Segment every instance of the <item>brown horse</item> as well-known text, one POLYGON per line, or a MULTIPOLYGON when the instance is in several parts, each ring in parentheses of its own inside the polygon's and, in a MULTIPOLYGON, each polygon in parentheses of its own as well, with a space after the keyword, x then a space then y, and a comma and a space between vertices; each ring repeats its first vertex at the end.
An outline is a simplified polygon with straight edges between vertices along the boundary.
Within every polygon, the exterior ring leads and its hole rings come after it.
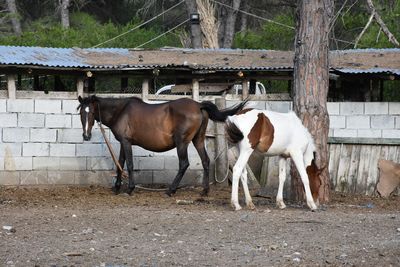
MULTIPOLYGON (((102 98, 94 96, 84 98, 78 97, 83 133, 83 139, 87 141, 91 139, 91 130, 95 120, 109 127, 115 137, 120 143, 119 163, 123 167, 126 160, 129 177, 128 193, 131 194, 135 187, 133 175, 132 145, 137 145, 145 149, 157 152, 163 152, 176 147, 179 160, 179 171, 166 193, 170 196, 175 193, 182 178, 189 165, 187 149, 190 142, 194 145, 201 159, 204 171, 203 178, 203 195, 207 195, 209 190, 209 159, 205 147, 205 135, 209 117, 212 121, 224 122, 228 116, 235 114, 243 108, 247 101, 241 103, 228 109, 220 110, 213 103, 206 101, 199 103, 188 98, 184 98, 160 104, 147 104, 137 97, 125 98, 102 98)), ((115 185, 115 193, 119 193, 121 185, 121 171, 117 169, 117 179, 115 185)))

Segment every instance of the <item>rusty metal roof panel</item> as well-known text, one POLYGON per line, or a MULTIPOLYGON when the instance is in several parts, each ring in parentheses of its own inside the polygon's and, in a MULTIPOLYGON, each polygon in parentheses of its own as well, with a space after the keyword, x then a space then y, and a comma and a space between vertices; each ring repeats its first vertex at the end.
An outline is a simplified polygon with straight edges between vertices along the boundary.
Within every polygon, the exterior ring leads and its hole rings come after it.
MULTIPOLYGON (((101 48, 86 49, 78 48, 54 48, 34 47, 0 46, 0 65, 11 65, 42 66, 46 68, 72 68, 95 69, 116 69, 120 70, 129 69, 179 68, 190 70, 204 70, 227 71, 245 70, 268 71, 291 71, 293 67, 294 53, 290 51, 260 50, 232 49, 196 49, 174 48, 164 48, 155 50, 147 49, 101 48)), ((345 73, 393 73, 398 75, 400 71, 400 49, 358 49, 354 50, 330 51, 330 69, 345 73)))

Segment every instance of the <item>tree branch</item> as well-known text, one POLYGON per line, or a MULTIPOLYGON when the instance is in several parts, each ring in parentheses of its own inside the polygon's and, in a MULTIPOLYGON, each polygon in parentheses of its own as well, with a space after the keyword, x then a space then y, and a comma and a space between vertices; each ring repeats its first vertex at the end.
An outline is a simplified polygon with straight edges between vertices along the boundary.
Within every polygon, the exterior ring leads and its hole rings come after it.
POLYGON ((357 48, 357 46, 360 40, 372 22, 372 19, 373 21, 375 11, 372 11, 372 13, 367 23, 361 32, 357 37, 355 41, 354 48, 357 48))
POLYGON ((400 47, 400 45, 398 41, 395 37, 389 30, 378 13, 377 12, 373 4, 372 0, 367 0, 368 7, 370 8, 371 12, 371 13, 374 17, 377 23, 378 23, 382 30, 388 38, 388 39, 391 43, 397 47, 400 47))

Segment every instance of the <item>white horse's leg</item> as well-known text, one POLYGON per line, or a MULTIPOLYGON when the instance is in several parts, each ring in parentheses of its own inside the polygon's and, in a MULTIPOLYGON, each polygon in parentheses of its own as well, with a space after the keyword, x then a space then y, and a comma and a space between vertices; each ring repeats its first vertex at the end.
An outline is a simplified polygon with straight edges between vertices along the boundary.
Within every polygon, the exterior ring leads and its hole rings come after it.
POLYGON ((313 199, 310 188, 308 176, 304 165, 303 155, 299 152, 297 151, 290 154, 292 159, 293 160, 302 180, 304 187, 306 195, 306 199, 308 207, 312 210, 316 210, 318 208, 317 207, 313 199))
POLYGON ((286 164, 287 160, 285 158, 281 157, 280 156, 279 163, 279 183, 278 192, 276 198, 276 203, 279 208, 282 209, 286 208, 286 205, 284 204, 283 197, 283 189, 286 178, 286 164))
POLYGON ((231 203, 234 209, 236 210, 240 210, 241 208, 238 201, 238 193, 239 179, 242 174, 243 171, 252 152, 252 150, 247 148, 248 149, 240 149, 240 153, 238 159, 233 168, 232 189, 231 199, 231 203))
POLYGON ((246 165, 245 166, 242 172, 241 179, 242 184, 245 196, 245 198, 246 206, 250 209, 255 209, 255 207, 252 201, 252 199, 249 191, 247 182, 248 180, 246 165))

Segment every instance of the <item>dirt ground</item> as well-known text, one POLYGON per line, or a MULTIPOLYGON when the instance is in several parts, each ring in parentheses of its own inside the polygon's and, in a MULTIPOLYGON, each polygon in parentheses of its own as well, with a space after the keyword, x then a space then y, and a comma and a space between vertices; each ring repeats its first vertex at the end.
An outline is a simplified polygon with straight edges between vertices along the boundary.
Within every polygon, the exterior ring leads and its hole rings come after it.
POLYGON ((199 198, 200 188, 180 189, 174 197, 168 198, 161 192, 150 192, 136 189, 133 196, 113 194, 109 188, 95 187, 10 188, 2 187, 0 191, 0 266, 188 266, 336 266, 341 265, 364 266, 400 266, 400 197, 393 197, 388 200, 359 196, 332 195, 333 201, 316 212, 309 211, 306 207, 288 202, 288 209, 278 210, 273 199, 254 197, 257 209, 253 211, 244 209, 236 213, 230 208, 230 190, 213 187, 209 198, 199 198))

